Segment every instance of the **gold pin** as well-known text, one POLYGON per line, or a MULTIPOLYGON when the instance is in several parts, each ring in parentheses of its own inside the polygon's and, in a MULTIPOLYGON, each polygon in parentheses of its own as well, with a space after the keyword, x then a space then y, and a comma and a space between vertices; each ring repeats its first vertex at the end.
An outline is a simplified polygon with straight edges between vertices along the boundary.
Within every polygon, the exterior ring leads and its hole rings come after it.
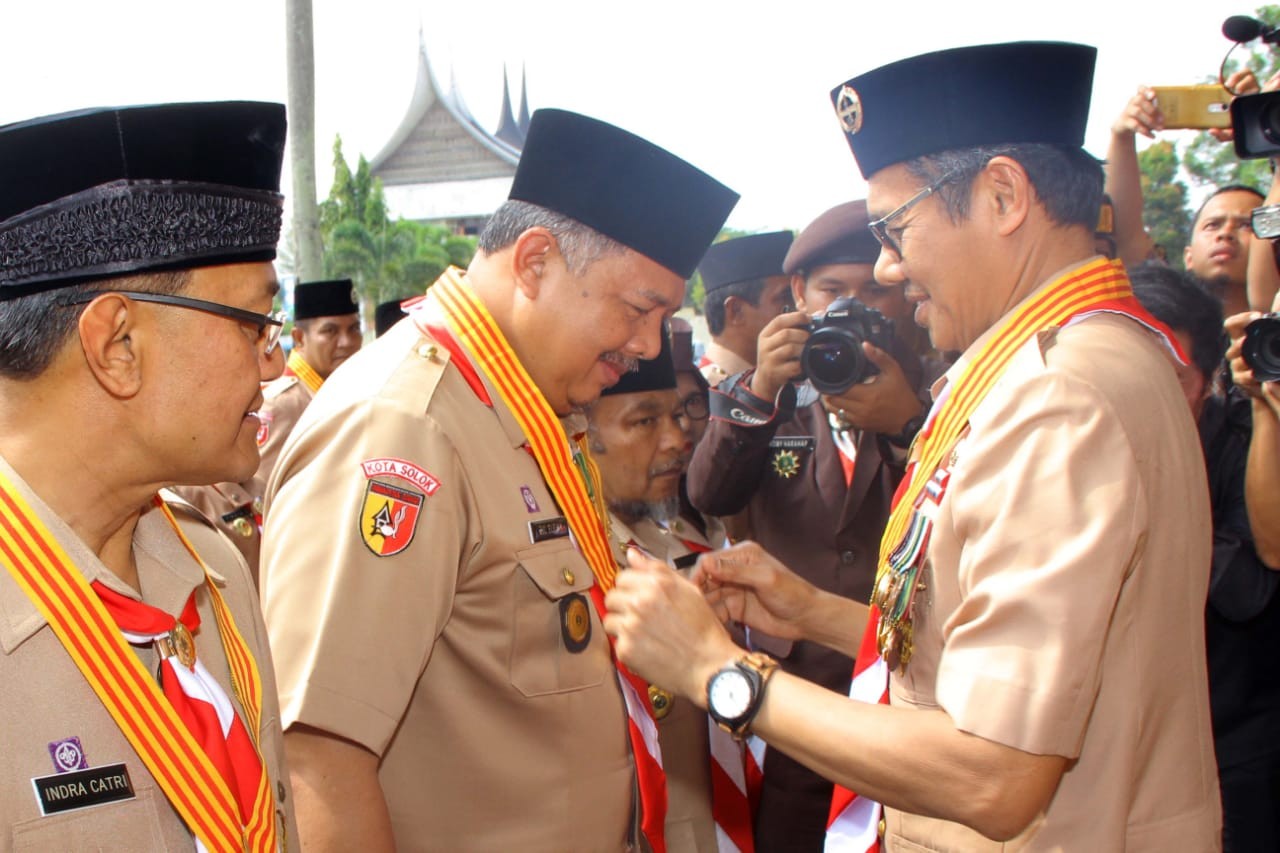
POLYGON ((177 657, 180 662, 188 668, 193 667, 196 660, 196 652, 193 638, 186 626, 179 620, 167 635, 157 638, 156 643, 158 649, 164 657, 177 657))
POLYGON ((254 530, 254 526, 246 517, 237 517, 232 523, 232 527, 237 534, 243 537, 248 538, 252 536, 254 530))
POLYGON ((565 582, 570 585, 575 584, 576 576, 569 568, 564 568, 562 571, 562 576, 565 582))
POLYGON ((252 502, 252 509, 255 514, 260 515, 264 512, 264 503, 262 497, 255 497, 252 502))
POLYGON ((429 360, 434 358, 437 352, 437 347, 433 344, 424 344, 417 349, 417 351, 419 356, 429 360))
POLYGON ((670 692, 663 689, 655 685, 650 685, 648 689, 648 695, 654 711, 655 718, 660 720, 666 717, 670 712, 674 703, 674 695, 670 692))

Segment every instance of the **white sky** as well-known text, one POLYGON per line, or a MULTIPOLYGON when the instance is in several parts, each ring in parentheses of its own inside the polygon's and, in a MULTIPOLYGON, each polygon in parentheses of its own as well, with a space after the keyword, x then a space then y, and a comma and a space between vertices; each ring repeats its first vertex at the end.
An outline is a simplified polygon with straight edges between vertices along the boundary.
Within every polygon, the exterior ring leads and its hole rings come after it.
MULTIPOLYGON (((446 81, 451 63, 467 104, 480 122, 497 127, 504 62, 517 99, 521 65, 528 71, 530 107, 559 106, 605 119, 661 144, 722 180, 744 196, 728 223, 744 230, 803 226, 828 207, 861 195, 865 189, 830 108, 828 91, 849 77, 902 57, 952 46, 1023 39, 1056 39, 1094 44, 1100 49, 1087 146, 1097 157, 1105 154, 1109 125, 1139 83, 1168 85, 1198 82, 1215 73, 1230 44, 1219 31, 1227 15, 1252 13, 1254 6, 1217 0, 1180 4, 1102 0, 1050 4, 1034 0, 918 0, 787 0, 765 4, 750 0, 542 0, 314 0, 318 172, 322 199, 331 178, 330 146, 340 132, 349 158, 376 155, 403 117, 413 89, 420 24, 437 68, 446 81)), ((75 108, 182 100, 286 100, 284 0, 0 0, 0 124, 75 108)))

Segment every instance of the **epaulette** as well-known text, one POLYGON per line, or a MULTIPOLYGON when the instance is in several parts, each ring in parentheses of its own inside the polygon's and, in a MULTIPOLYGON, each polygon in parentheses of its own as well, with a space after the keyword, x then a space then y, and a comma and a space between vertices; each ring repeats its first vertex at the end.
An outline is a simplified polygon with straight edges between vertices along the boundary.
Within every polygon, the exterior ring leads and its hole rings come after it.
POLYGON ((282 375, 268 384, 263 390, 264 399, 268 400, 273 399, 297 384, 299 380, 296 375, 282 375))

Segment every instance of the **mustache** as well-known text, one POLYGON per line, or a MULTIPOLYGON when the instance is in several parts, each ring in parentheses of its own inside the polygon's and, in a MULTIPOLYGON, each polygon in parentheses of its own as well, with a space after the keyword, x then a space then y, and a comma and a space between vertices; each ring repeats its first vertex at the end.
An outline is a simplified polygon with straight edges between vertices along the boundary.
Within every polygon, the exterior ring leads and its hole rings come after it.
POLYGON ((623 369, 624 373, 636 372, 639 368, 639 359, 615 351, 606 353, 601 358, 603 361, 617 365, 623 369))
POLYGON ((678 473, 683 474, 687 469, 690 457, 686 454, 681 456, 666 463, 655 465, 649 469, 648 476, 652 478, 669 474, 678 473))

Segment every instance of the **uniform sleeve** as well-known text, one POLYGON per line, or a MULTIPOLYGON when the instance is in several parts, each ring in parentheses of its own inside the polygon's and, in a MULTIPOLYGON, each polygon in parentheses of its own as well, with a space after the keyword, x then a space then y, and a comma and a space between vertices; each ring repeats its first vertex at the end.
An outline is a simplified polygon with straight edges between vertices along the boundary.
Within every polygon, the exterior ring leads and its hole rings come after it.
POLYGON ((1103 396, 1079 379, 1055 373, 1042 373, 999 394, 1000 404, 980 408, 971 419, 972 434, 960 448, 948 493, 956 535, 964 544, 957 577, 961 604, 944 626, 936 686, 937 701, 961 730, 1031 753, 1076 756, 1099 689, 1102 653, 1112 624, 1121 589, 1141 549, 1148 508, 1134 451, 1119 419, 1103 396))
POLYGON ((749 503, 765 473, 770 443, 779 426, 794 414, 794 390, 788 390, 779 407, 755 397, 745 387, 745 381, 735 377, 720 387, 710 390, 712 414, 707 430, 695 448, 687 477, 687 486, 690 502, 702 513, 715 516, 728 516, 742 511, 749 503), (726 414, 739 407, 749 409, 757 422, 749 424, 732 420, 726 414), (731 394, 721 389, 733 389, 731 394))
POLYGON ((288 438, 310 399, 300 387, 294 386, 265 401, 260 410, 261 425, 259 432, 259 465, 250 485, 250 492, 255 495, 264 495, 273 470, 288 438))
POLYGON ((400 721, 447 618, 457 583, 470 494, 452 444, 432 419, 388 398, 373 398, 306 424, 284 451, 272 482, 264 537, 261 585, 265 617, 276 661, 284 728, 299 722, 353 741, 381 756, 400 721), (424 485, 420 477, 368 476, 363 461, 393 460, 434 477, 439 486, 424 485), (380 535, 390 524, 399 530, 392 538, 380 535), (385 519, 375 518, 384 506, 389 510, 385 519))

